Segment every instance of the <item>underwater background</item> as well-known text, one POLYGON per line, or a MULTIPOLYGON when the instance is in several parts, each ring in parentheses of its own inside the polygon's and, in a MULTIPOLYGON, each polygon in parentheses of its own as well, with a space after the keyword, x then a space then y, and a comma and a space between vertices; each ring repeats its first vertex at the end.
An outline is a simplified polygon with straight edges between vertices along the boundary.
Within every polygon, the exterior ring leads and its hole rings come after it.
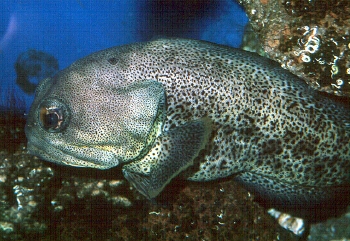
POLYGON ((0 41, 1 65, 1 71, 0 76, 3 90, 15 88, 16 92, 25 98, 26 106, 29 107, 34 95, 25 95, 25 87, 19 88, 16 84, 16 70, 14 66, 21 54, 25 54, 22 58, 22 65, 27 64, 27 73, 30 67, 41 65, 41 71, 29 74, 29 81, 36 83, 42 78, 51 73, 41 73, 52 66, 42 55, 49 55, 56 59, 60 70, 65 68, 76 60, 96 51, 123 44, 145 41, 162 37, 182 37, 200 39, 228 45, 238 47, 241 42, 245 26, 248 20, 243 10, 238 4, 231 1, 188 1, 188 3, 181 1, 129 1, 125 0, 117 1, 1 1, 1 13, 0 26, 2 37, 0 41), (38 52, 30 57, 29 49, 38 52))
MULTIPOLYGON (((150 203, 129 186, 119 170, 109 170, 105 171, 69 168, 42 161, 26 153, 26 139, 24 134, 25 114, 33 101, 35 87, 39 80, 53 75, 59 70, 66 68, 76 60, 96 51, 119 45, 155 39, 161 37, 179 37, 199 39, 235 47, 241 47, 245 30, 250 29, 245 36, 245 49, 254 49, 264 55, 263 51, 256 39, 258 35, 254 30, 259 29, 264 47, 283 65, 300 77, 314 69, 321 68, 329 78, 319 83, 313 79, 305 79, 309 84, 325 91, 342 97, 341 101, 349 102, 349 50, 350 46, 349 35, 344 29, 349 29, 349 4, 345 1, 331 1, 333 5, 323 9, 312 1, 274 1, 192 0, 188 1, 156 0, 118 0, 33 1, 25 0, 2 0, 0 4, 0 84, 0 240, 300 240, 296 236, 280 227, 254 199, 253 195, 230 179, 211 183, 192 183, 176 180, 156 204, 150 203), (310 20, 311 12, 314 25, 304 30, 298 24, 290 26, 293 31, 280 27, 270 27, 270 31, 263 29, 280 16, 265 13, 282 8, 292 25, 295 17, 304 22, 310 20), (313 38, 323 26, 324 45, 318 46, 317 40, 313 38), (323 25, 331 17, 338 20, 331 30, 323 25), (301 58, 302 67, 286 61, 292 59, 301 58), (248 17, 253 21, 253 27, 247 27, 248 17), (283 42, 281 36, 294 36, 283 42), (249 38, 254 39, 253 46, 248 46, 249 38), (307 37, 313 41, 299 41, 307 37), (272 36, 273 31, 280 32, 272 36), (306 57, 305 51, 310 51, 306 57)), ((312 225, 307 240, 350 240, 350 211, 335 219, 330 219, 312 225)))

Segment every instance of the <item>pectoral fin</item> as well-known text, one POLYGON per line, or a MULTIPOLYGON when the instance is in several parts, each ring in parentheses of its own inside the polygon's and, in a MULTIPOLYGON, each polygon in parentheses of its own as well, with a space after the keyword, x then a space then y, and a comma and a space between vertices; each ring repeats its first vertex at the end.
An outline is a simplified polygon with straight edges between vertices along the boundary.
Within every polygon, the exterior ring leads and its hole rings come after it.
POLYGON ((192 121, 171 130, 158 137, 149 153, 141 160, 128 164, 123 167, 123 173, 126 179, 134 185, 136 189, 149 199, 156 197, 171 180, 188 167, 193 164, 193 160, 198 156, 200 150, 204 149, 209 139, 212 130, 211 121, 209 118, 203 118, 198 120, 192 121))

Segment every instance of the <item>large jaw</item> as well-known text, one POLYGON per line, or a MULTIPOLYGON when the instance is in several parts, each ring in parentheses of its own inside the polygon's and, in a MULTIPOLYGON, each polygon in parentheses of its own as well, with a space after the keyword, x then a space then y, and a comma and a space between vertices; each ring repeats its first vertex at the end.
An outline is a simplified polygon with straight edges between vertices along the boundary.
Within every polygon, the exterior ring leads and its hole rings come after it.
POLYGON ((64 148, 58 143, 49 142, 44 139, 37 136, 26 126, 26 131, 28 138, 27 148, 29 153, 33 155, 37 156, 42 159, 48 161, 55 163, 79 167, 86 167, 102 169, 107 169, 118 165, 119 162, 116 156, 111 152, 97 147, 91 146, 87 147, 79 146, 74 146, 72 145, 68 148, 64 148))

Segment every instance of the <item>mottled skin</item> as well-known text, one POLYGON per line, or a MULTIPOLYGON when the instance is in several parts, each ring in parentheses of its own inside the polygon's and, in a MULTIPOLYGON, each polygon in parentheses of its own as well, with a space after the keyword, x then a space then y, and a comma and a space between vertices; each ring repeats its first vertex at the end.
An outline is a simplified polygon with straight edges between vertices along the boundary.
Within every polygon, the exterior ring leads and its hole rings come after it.
MULTIPOLYGON (((236 174, 236 179, 262 195, 288 202, 304 202, 327 199, 340 187, 349 183, 350 158, 350 116, 348 106, 342 106, 320 95, 295 76, 282 69, 274 62, 251 53, 202 41, 177 39, 161 39, 156 41, 134 44, 112 48, 98 52, 79 60, 53 78, 44 80, 38 88, 35 100, 29 114, 26 129, 29 152, 49 161, 71 165, 101 168, 109 168, 126 161, 138 163, 123 173, 145 168, 145 175, 158 167, 157 159, 167 147, 155 148, 158 144, 179 132, 182 125, 197 141, 194 156, 185 156, 186 161, 177 172, 172 174, 167 182, 181 171, 183 176, 195 181, 208 181, 236 174), (52 116, 63 116, 61 121, 48 118, 47 122, 52 122, 52 128, 43 127, 41 109, 46 106, 52 113, 63 112, 52 116), (134 126, 130 120, 144 117, 145 122, 134 126), (130 141, 129 134, 137 137, 130 141), (205 117, 210 118, 211 124, 207 120, 202 122, 205 117)), ((138 186, 139 180, 135 177, 133 184, 142 192, 138 186)), ((151 195, 144 194, 149 197, 157 196, 158 191, 151 195)), ((173 140, 181 139, 181 133, 173 140)), ((165 165, 172 169, 171 162, 165 165)))

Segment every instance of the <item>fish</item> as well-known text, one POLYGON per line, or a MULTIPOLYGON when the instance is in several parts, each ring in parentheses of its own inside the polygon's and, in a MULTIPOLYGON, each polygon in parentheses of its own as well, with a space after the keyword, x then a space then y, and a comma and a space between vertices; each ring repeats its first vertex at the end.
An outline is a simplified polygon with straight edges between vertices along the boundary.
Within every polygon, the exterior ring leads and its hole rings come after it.
POLYGON ((40 51, 33 49, 31 49, 24 52, 20 53, 14 65, 14 68, 17 74, 16 83, 25 93, 30 95, 34 94, 37 84, 40 80, 53 76, 59 69, 59 65, 57 59, 53 56, 46 52, 40 51), (33 82, 33 78, 34 79, 38 80, 33 82))
POLYGON ((156 40, 114 47, 94 53, 77 61, 51 78, 46 78, 39 83, 27 119, 25 131, 28 140, 27 147, 29 153, 50 162, 72 166, 105 169, 120 166, 125 177, 139 192, 149 199, 157 197, 169 182, 178 176, 193 181, 210 181, 231 176, 238 182, 263 197, 287 205, 327 202, 337 194, 342 195, 342 191, 348 188, 350 164, 350 113, 349 103, 340 103, 314 90, 298 77, 283 69, 276 62, 246 51, 205 41, 175 38, 165 38, 156 40))

